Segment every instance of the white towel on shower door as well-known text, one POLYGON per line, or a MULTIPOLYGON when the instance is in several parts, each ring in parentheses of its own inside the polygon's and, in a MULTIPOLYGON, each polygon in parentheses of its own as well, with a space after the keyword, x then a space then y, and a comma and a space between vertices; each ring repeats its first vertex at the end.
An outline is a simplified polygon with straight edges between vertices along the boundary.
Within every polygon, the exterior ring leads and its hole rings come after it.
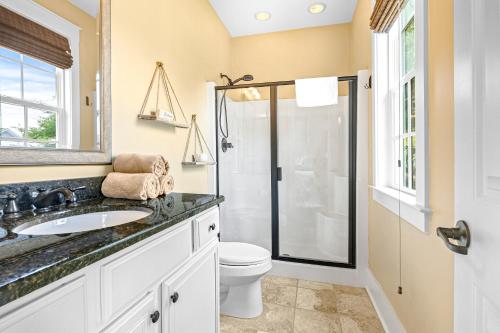
POLYGON ((298 107, 314 107, 332 105, 338 104, 338 77, 320 77, 318 78, 312 78, 295 80, 296 100, 298 107))

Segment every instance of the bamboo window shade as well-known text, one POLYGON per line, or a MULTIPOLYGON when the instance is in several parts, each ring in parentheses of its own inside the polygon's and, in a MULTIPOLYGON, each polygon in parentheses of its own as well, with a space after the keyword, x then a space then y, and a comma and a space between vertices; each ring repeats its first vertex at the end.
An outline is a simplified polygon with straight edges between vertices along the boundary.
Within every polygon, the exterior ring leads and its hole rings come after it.
POLYGON ((18 52, 38 59, 51 64, 62 69, 70 69, 73 63, 73 59, 68 39, 53 31, 14 12, 0 5, 0 45, 18 52))
POLYGON ((388 32, 396 20, 403 7, 405 0, 377 0, 370 19, 370 27, 374 32, 379 33, 384 33, 388 32))

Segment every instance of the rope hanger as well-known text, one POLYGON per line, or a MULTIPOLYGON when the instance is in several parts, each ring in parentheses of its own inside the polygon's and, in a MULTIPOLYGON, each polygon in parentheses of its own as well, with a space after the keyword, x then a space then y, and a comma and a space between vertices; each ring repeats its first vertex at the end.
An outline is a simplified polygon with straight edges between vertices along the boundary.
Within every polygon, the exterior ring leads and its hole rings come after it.
POLYGON ((165 70, 162 62, 157 61, 156 66, 144 100, 137 118, 145 120, 154 120, 173 125, 173 126, 187 128, 187 119, 177 96, 165 70), (160 103, 159 97, 161 92, 165 95, 168 108, 172 117, 166 117, 161 114, 160 103), (152 91, 156 90, 155 107, 150 114, 145 113, 152 91), (182 122, 179 121, 175 111, 177 107, 182 116, 182 122), (156 82, 156 89, 154 88, 156 82))

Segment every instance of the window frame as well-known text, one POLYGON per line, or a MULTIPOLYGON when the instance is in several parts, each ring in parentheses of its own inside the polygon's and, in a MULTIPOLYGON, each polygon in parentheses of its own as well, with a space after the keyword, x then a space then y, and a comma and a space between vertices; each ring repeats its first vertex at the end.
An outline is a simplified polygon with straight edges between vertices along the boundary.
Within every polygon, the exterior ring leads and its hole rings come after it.
MULTIPOLYGON (((67 20, 61 17, 42 6, 30 0, 0 0, 1 5, 67 38, 69 42, 73 58, 73 66, 69 69, 63 71, 64 77, 64 110, 58 122, 58 130, 67 134, 58 139, 58 148, 75 149, 79 149, 80 145, 80 81, 79 74, 80 72, 79 59, 80 34, 81 28, 67 20), (71 94, 66 93, 71 90, 71 94)), ((11 99, 9 97, 1 96, 3 100, 11 99)))
POLYGON ((402 151, 397 151, 395 143, 397 136, 402 134, 402 129, 396 127, 398 123, 401 127, 403 123, 396 118, 402 115, 401 111, 402 103, 401 93, 404 81, 400 76, 401 64, 401 44, 399 36, 404 28, 399 17, 389 33, 382 34, 374 33, 372 37, 373 43, 372 58, 373 78, 373 95, 374 115, 372 124, 373 128, 373 199, 423 232, 428 232, 428 223, 431 213, 429 206, 428 169, 428 134, 427 75, 427 0, 416 0, 414 17, 415 27, 415 67, 412 73, 408 73, 405 78, 409 83, 413 74, 415 78, 415 101, 416 169, 417 174, 415 191, 398 187, 402 182, 402 168, 398 168, 397 161, 402 155, 402 151), (397 32, 398 36, 397 41, 393 35, 397 32))

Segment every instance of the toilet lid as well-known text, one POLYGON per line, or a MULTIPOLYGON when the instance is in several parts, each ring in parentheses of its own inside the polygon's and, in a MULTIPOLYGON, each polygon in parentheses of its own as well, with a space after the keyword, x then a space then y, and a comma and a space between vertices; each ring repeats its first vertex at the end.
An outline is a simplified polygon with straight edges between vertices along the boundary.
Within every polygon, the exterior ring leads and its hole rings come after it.
POLYGON ((239 266, 252 265, 259 264, 264 262, 269 261, 271 256, 269 251, 261 247, 254 245, 245 243, 231 242, 221 242, 219 245, 219 258, 220 264, 226 265, 239 266))

